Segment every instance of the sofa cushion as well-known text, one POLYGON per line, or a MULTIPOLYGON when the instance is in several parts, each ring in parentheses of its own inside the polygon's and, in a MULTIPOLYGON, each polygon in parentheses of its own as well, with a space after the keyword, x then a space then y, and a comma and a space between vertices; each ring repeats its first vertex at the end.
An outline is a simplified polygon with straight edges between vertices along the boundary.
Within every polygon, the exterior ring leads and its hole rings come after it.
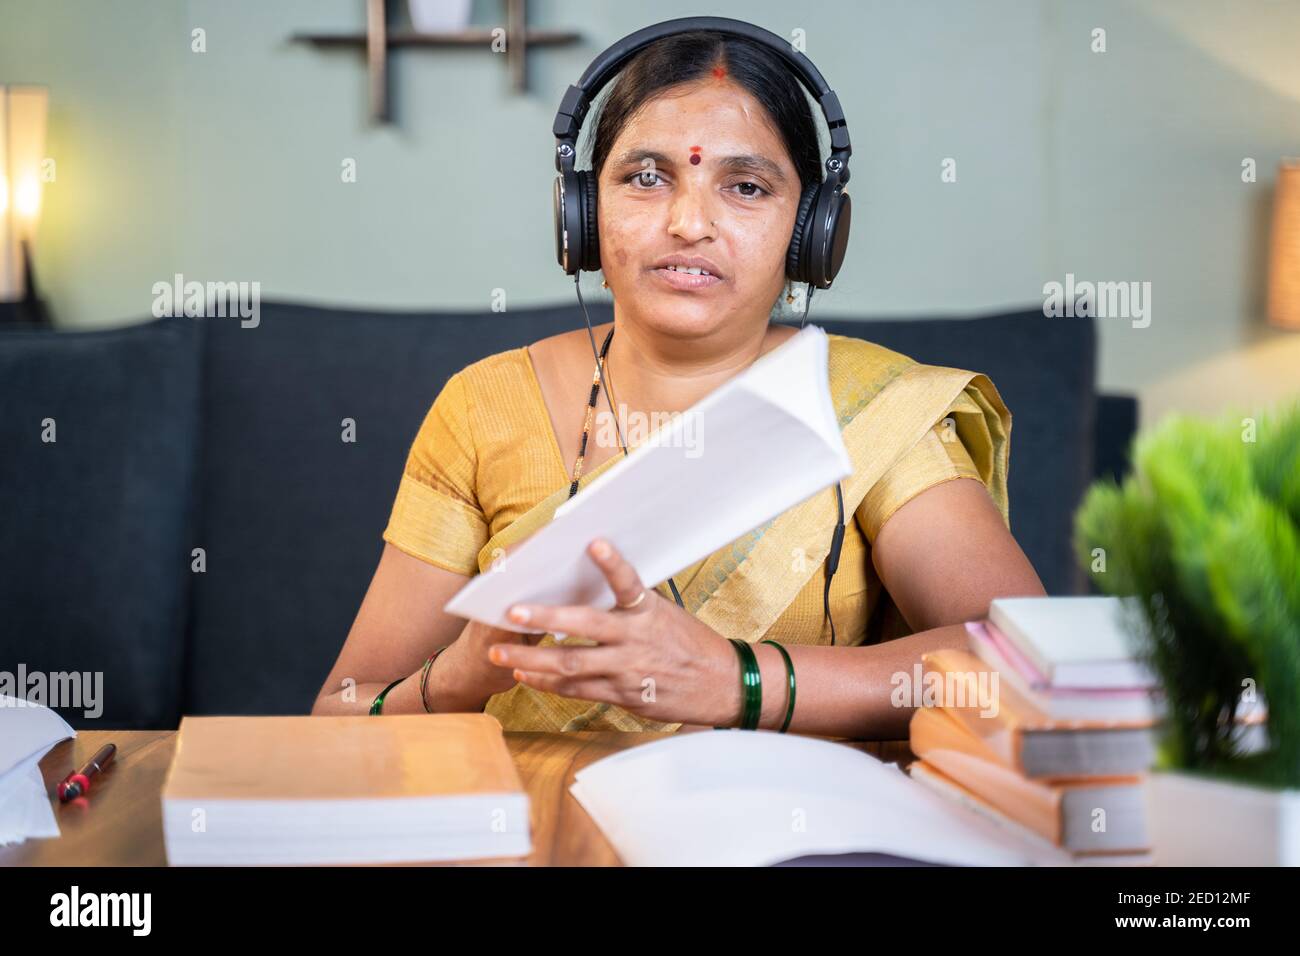
POLYGON ((1095 448, 1094 475, 1097 479, 1109 479, 1117 483, 1122 481, 1131 469, 1131 444, 1138 430, 1139 406, 1136 396, 1123 394, 1099 394, 1097 398, 1097 414, 1095 448))
POLYGON ((119 330, 67 333, 48 330, 0 331, 0 373, 5 407, 0 419, 0 498, 4 509, 0 547, 0 670, 90 675, 102 687, 101 713, 84 706, 57 708, 74 727, 151 728, 175 726, 180 712, 183 636, 190 547, 187 525, 193 500, 198 416, 198 334, 191 319, 165 319, 119 330))
POLYGON ((1085 586, 1071 549, 1072 516, 1093 473, 1096 405, 1095 384, 1096 331, 1092 319, 1052 319, 1037 310, 961 319, 841 321, 813 319, 829 332, 861 337, 929 364, 967 369, 988 375, 1012 414, 1008 487, 1011 530, 1038 573, 1049 595, 1080 594, 1085 586))
MULTIPOLYGON (((569 307, 465 314, 388 314, 262 303, 258 325, 244 328, 237 319, 202 319, 207 338, 203 435, 203 511, 198 541, 206 551, 206 572, 195 576, 186 713, 302 714, 309 710, 346 637, 383 548, 382 536, 411 442, 438 391, 452 374, 476 359, 581 325, 582 316, 569 307), (355 423, 355 441, 344 441, 345 418, 355 423)), ((608 320, 608 313, 593 308, 592 323, 608 320)))

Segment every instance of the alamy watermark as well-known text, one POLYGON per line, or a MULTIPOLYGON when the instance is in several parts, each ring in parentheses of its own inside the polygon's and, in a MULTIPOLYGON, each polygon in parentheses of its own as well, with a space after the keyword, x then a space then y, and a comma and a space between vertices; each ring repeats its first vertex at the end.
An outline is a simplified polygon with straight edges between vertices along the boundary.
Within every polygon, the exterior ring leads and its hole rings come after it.
POLYGON ((682 412, 646 412, 629 411, 625 404, 618 403, 618 430, 615 429, 615 420, 608 410, 597 412, 594 418, 591 437, 599 447, 619 447, 619 431, 629 449, 643 445, 686 448, 686 458, 696 458, 702 454, 702 416, 692 409, 682 412))
POLYGON ((918 661, 911 672, 899 671, 892 674, 890 682, 893 687, 890 696, 891 705, 898 708, 936 707, 954 709, 979 709, 979 716, 985 718, 997 717, 999 710, 1000 672, 993 670, 958 672, 926 671, 918 661))
POLYGON ((1131 319, 1132 328, 1147 328, 1151 322, 1151 281, 1128 281, 1108 282, 1076 281, 1073 273, 1067 273, 1065 282, 1050 281, 1044 284, 1042 292, 1044 296, 1043 312, 1046 317, 1086 317, 1131 319))
POLYGON ((41 706, 57 709, 81 709, 85 718, 94 720, 103 714, 103 672, 28 671, 25 664, 19 663, 16 672, 0 670, 0 708, 9 707, 41 706))
POLYGON ((256 328, 260 323, 260 282, 229 281, 213 282, 186 281, 183 274, 176 273, 171 282, 161 281, 154 283, 151 290, 153 294, 152 313, 154 317, 238 317, 242 328, 256 328))
POLYGON ((81 891, 79 886, 74 884, 68 892, 61 892, 50 896, 50 925, 54 927, 118 927, 129 928, 134 936, 149 936, 151 931, 151 892, 105 892, 81 891))

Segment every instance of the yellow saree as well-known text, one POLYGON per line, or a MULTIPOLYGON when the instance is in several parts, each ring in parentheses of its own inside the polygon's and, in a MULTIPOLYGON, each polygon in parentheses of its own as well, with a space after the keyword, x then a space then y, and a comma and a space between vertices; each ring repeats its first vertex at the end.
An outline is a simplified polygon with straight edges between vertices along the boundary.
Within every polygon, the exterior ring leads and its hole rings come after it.
MULTIPOLYGON (((854 472, 842 483, 846 520, 850 521, 870 492, 910 450, 937 431, 944 441, 958 441, 1008 523, 1007 477, 1011 416, 990 380, 981 373, 919 364, 901 354, 847 337, 832 336, 829 373, 832 399, 854 472)), ((763 638, 821 567, 828 552, 837 512, 833 487, 811 497, 675 576, 686 610, 725 637, 755 642, 763 638)), ((676 731, 681 725, 645 719, 616 706, 566 698, 519 685, 490 699, 486 708, 508 730, 570 731, 579 730, 676 731)), ((488 538, 478 553, 478 571, 486 570, 495 558, 545 524, 568 497, 567 483, 488 538)), ((877 641, 907 634, 905 623, 883 589, 872 612, 871 631, 877 641)), ((579 491, 620 459, 615 455, 581 478, 579 491)), ((660 593, 672 600, 666 581, 655 584, 660 593)), ((541 646, 554 645, 554 636, 547 634, 541 646)))

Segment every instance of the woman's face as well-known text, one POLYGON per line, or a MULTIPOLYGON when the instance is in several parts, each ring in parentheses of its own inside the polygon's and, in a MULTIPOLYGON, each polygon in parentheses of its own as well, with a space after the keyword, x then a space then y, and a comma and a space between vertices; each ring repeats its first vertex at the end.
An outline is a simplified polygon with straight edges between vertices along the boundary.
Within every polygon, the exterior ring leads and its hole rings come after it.
POLYGON ((722 76, 673 88, 647 102, 626 124, 612 146, 598 180, 598 222, 603 272, 613 292, 620 315, 663 334, 681 337, 703 337, 726 325, 738 330, 750 323, 765 328, 772 305, 785 283, 785 261, 800 192, 799 177, 765 110, 746 90, 722 76), (682 259, 681 271, 694 264, 712 274, 695 276, 668 268, 675 259, 682 259))

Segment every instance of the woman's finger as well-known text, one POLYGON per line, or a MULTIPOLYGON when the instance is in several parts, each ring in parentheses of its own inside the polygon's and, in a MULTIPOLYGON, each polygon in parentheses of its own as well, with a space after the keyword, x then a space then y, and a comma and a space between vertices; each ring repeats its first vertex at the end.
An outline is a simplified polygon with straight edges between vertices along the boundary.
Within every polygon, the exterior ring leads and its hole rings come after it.
POLYGON ((524 671, 549 673, 571 678, 587 678, 617 674, 622 669, 619 663, 625 652, 609 647, 568 646, 564 647, 528 647, 512 644, 498 644, 489 649, 489 660, 499 666, 516 668, 524 671))
POLYGON ((541 629, 547 632, 567 635, 572 634, 607 644, 617 644, 627 639, 628 623, 626 616, 622 619, 612 613, 584 606, 559 606, 524 604, 511 606, 508 615, 512 621, 541 629))
MULTIPOLYGON (((635 569, 607 539, 597 538, 588 547, 588 553, 604 574, 614 594, 617 605, 629 605, 636 601, 645 589, 635 569)), ((644 606, 644 599, 640 606, 644 606)))

